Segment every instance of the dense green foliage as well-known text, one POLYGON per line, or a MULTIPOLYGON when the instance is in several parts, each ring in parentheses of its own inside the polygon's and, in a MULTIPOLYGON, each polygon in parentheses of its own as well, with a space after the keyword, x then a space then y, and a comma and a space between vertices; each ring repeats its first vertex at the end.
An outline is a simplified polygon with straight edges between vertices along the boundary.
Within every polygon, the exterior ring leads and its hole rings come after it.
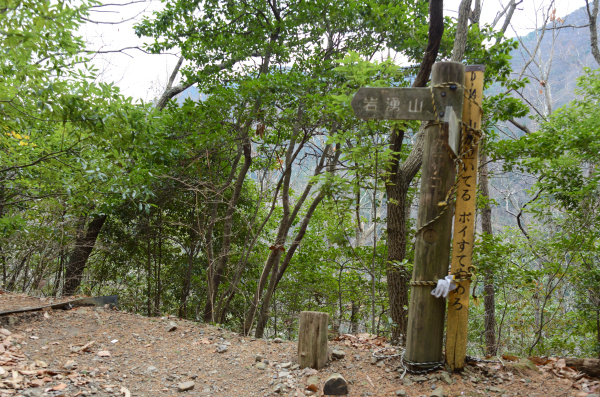
MULTIPOLYGON (((428 3, 423 1, 211 1, 165 1, 164 8, 135 26, 136 33, 149 39, 148 51, 180 50, 185 63, 181 71, 183 85, 193 85, 202 100, 170 101, 164 108, 123 97, 114 85, 99 83, 83 40, 75 33, 97 2, 0 0, 0 245, 1 287, 45 296, 70 293, 68 282, 75 280, 75 293, 93 295, 118 293, 123 308, 152 316, 171 314, 200 321, 213 321, 240 332, 262 327, 267 336, 295 337, 300 310, 328 311, 332 332, 367 332, 387 334, 395 327, 390 315, 386 275, 388 240, 386 222, 388 203, 384 184, 390 180, 388 163, 397 155, 402 163, 411 153, 420 122, 361 121, 354 117, 349 101, 360 86, 410 86, 428 43, 428 3), (406 130, 401 152, 393 153, 388 142, 391 127, 406 130), (411 65, 403 68, 394 58, 381 56, 389 50, 411 65)), ((511 53, 518 45, 490 27, 472 23, 469 28, 464 64, 486 64, 486 151, 505 179, 525 174, 531 181, 518 187, 526 191, 527 203, 509 208, 515 214, 512 224, 492 235, 479 234, 474 259, 480 272, 474 285, 469 338, 471 354, 484 352, 483 273, 493 273, 497 324, 495 330, 500 351, 519 354, 597 355, 600 351, 600 187, 600 72, 586 69, 578 82, 578 99, 535 121, 539 127, 510 141, 500 139, 504 121, 531 115, 529 106, 513 94, 529 82, 511 80, 511 53)), ((447 17, 438 60, 450 58, 457 28, 456 21, 447 17)), ((409 205, 406 233, 410 242, 416 230, 414 210, 409 205)), ((418 202, 418 177, 409 185, 409 204, 418 202)), ((392 264, 411 270, 414 251, 410 243, 404 262, 392 264)), ((479 202, 498 208, 497 196, 479 202)))

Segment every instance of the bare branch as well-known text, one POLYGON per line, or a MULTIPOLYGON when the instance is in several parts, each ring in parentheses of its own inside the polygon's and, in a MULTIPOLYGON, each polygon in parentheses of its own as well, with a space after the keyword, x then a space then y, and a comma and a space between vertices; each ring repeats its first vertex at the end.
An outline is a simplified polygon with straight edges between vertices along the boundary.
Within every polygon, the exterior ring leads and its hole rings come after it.
POLYGON ((92 20, 82 17, 81 19, 87 22, 95 24, 114 25, 116 25, 124 23, 133 20, 146 11, 144 10, 129 18, 122 20, 118 22, 100 21, 96 21, 92 20))
POLYGON ((593 7, 590 11, 589 0, 586 0, 586 9, 590 23, 589 23, 591 46, 591 51, 593 55, 596 62, 600 64, 600 52, 598 46, 597 19, 599 8, 599 0, 593 0, 593 7))
POLYGON ((516 127, 521 130, 527 134, 531 134, 532 132, 528 127, 520 123, 513 119, 509 119, 508 121, 516 127))
MULTIPOLYGON (((497 14, 494 20, 491 25, 492 28, 496 27, 495 26, 500 20, 509 10, 513 5, 515 2, 515 0, 511 0, 504 8, 501 12, 497 14)), ((521 3, 523 1, 521 0, 517 5, 521 3)))
POLYGON ((590 25, 591 24, 586 24, 584 25, 577 26, 573 25, 565 25, 553 27, 545 27, 542 29, 547 30, 558 30, 566 28, 572 28, 576 29, 589 27, 590 25))
MULTIPOLYGON (((515 0, 511 0, 507 13, 507 15, 505 19, 502 27, 500 30, 503 34, 505 33, 509 26, 515 11, 516 7, 524 1, 522 0, 518 2, 515 0)), ((496 41, 496 44, 498 44, 500 40, 499 36, 496 41)))
POLYGON ((136 0, 128 3, 120 3, 122 4, 116 3, 111 3, 96 5, 92 6, 91 9, 104 7, 117 6, 125 6, 138 3, 144 3, 149 1, 147 0, 136 0))

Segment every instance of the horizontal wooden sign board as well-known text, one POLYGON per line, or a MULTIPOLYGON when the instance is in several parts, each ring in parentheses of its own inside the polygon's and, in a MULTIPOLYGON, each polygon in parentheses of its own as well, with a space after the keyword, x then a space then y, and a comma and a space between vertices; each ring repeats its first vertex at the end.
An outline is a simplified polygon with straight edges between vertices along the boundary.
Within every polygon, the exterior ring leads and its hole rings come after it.
POLYGON ((430 121, 439 120, 443 122, 446 106, 451 106, 456 114, 462 114, 463 94, 463 89, 457 86, 445 87, 433 88, 433 95, 437 117, 434 110, 430 88, 377 88, 363 87, 359 89, 353 98, 351 104, 355 114, 358 118, 369 119, 408 120, 423 120, 430 121))

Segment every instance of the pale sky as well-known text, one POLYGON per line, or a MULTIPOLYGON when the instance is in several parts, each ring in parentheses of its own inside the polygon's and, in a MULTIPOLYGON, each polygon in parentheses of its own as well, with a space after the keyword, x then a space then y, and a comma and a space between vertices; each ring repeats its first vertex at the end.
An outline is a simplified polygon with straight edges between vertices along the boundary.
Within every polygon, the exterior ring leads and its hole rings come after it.
MULTIPOLYGON (((102 81, 117 83, 124 95, 149 101, 161 93, 178 58, 176 53, 168 55, 149 55, 133 49, 113 53, 96 55, 94 62, 100 73, 102 81)), ((104 12, 93 12, 91 18, 96 21, 106 21, 115 22, 134 18, 120 24, 97 24, 87 23, 81 30, 81 34, 89 42, 89 48, 106 51, 117 50, 127 47, 142 47, 145 40, 137 38, 133 31, 134 22, 141 20, 144 15, 151 15, 151 11, 161 9, 162 3, 158 0, 148 0, 135 4, 118 7, 105 7, 98 9, 104 12)), ((507 32, 507 36, 522 35, 526 34, 536 27, 536 16, 541 19, 541 10, 547 11, 551 0, 523 0, 514 15, 512 25, 507 32)), ((481 23, 491 23, 508 0, 483 0, 481 23)), ((563 17, 585 5, 585 0, 555 0, 556 16, 563 17)), ((461 0, 444 0, 445 15, 455 17, 461 0)), ((111 0, 111 3, 128 3, 133 0, 111 0)))

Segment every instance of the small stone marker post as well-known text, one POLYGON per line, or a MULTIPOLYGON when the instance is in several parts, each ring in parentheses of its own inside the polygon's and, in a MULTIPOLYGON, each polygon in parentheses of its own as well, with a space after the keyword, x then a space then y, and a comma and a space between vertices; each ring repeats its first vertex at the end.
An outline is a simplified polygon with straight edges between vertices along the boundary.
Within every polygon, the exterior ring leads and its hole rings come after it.
MULTIPOLYGON (((453 371, 462 371, 465 366, 470 283, 474 237, 478 167, 478 141, 480 137, 472 131, 463 131, 463 141, 462 152, 466 152, 459 170, 459 178, 457 186, 457 199, 455 211, 453 251, 452 256, 451 272, 457 280, 463 277, 463 281, 457 282, 457 289, 449 293, 448 308, 448 317, 446 343, 446 361, 453 371)), ((463 109, 463 122, 476 130, 480 129, 482 115, 481 108, 485 66, 480 65, 466 66, 465 83, 469 100, 465 102, 463 109)))
POLYGON ((309 367, 318 370, 324 367, 327 361, 328 355, 327 347, 328 315, 327 313, 308 311, 302 311, 300 314, 298 340, 298 363, 301 368, 309 367))
MULTIPOLYGON (((450 251, 452 212, 452 201, 444 207, 438 204, 445 201, 447 195, 454 183, 455 175, 455 164, 449 152, 457 153, 456 140, 457 127, 450 125, 442 132, 443 125, 434 123, 426 127, 425 131, 418 222, 418 228, 428 225, 416 235, 413 281, 436 281, 447 276, 450 251)), ((449 105, 455 114, 462 114, 465 67, 461 63, 449 62, 440 62, 433 65, 431 83, 433 88, 361 88, 352 100, 352 105, 357 117, 372 119, 396 119, 427 120, 443 123, 449 105)), ((409 310, 407 342, 405 355, 406 359, 405 363, 411 367, 410 363, 438 363, 442 361, 442 351, 445 314, 445 300, 432 297, 431 292, 434 286, 423 285, 412 288, 409 310)), ((445 120, 450 124, 453 119, 451 115, 445 120)), ((416 370, 424 368, 416 366, 416 370)))

